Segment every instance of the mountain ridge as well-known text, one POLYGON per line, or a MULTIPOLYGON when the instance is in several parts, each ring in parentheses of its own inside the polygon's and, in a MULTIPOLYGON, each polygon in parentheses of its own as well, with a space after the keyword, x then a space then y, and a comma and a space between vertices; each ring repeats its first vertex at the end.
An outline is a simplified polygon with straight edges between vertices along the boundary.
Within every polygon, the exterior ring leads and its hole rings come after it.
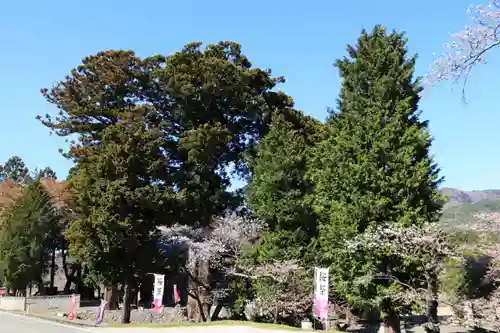
POLYGON ((444 196, 446 201, 443 207, 443 213, 441 219, 442 222, 448 224, 454 224, 464 222, 468 222, 472 220, 476 214, 483 212, 500 212, 500 189, 491 189, 467 191, 454 188, 447 187, 440 189, 440 193, 444 196))

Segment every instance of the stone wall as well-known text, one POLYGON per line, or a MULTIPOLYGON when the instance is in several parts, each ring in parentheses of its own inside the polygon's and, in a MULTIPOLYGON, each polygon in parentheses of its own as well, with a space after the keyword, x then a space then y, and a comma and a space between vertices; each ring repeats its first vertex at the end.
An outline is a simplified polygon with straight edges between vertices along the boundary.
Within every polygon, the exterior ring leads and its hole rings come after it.
POLYGON ((0 308, 1 310, 14 311, 24 311, 25 309, 25 298, 23 297, 19 297, 4 296, 0 297, 0 308))
MULTIPOLYGON (((71 299, 73 295, 55 295, 53 296, 32 296, 27 299, 27 303, 31 311, 44 311, 48 310, 62 312, 69 312, 71 309, 72 303, 71 299)), ((80 309, 80 295, 76 295, 76 310, 80 309)))
MULTIPOLYGON (((8 296, 0 297, 0 309, 11 311, 25 311, 25 301, 31 312, 32 311, 38 311, 45 312, 47 311, 70 312, 72 304, 71 299, 72 295, 57 295, 55 296, 33 296, 26 299, 23 297, 18 297, 8 296)), ((76 295, 76 310, 80 309, 80 295, 76 295)))
POLYGON ((445 305, 442 305, 438 306, 438 314, 439 316, 450 317, 455 315, 455 313, 452 307, 450 306, 445 305))

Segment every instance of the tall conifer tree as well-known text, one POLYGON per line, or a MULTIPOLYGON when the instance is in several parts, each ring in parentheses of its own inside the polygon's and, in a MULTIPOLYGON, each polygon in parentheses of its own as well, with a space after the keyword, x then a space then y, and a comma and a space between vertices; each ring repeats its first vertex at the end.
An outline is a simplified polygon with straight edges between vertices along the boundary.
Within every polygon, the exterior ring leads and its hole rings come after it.
POLYGON ((389 34, 381 26, 376 26, 372 32, 363 31, 356 46, 347 46, 349 56, 335 62, 340 71, 342 83, 337 112, 331 116, 335 118, 336 133, 319 145, 313 157, 314 165, 310 173, 315 185, 315 208, 319 214, 326 217, 325 226, 331 226, 334 233, 345 227, 355 233, 364 231, 370 224, 400 223, 407 225, 437 220, 441 208, 439 200, 438 186, 441 181, 437 167, 429 153, 432 140, 427 128, 428 122, 420 119, 421 113, 418 108, 419 94, 422 90, 419 78, 414 78, 415 56, 408 56, 404 34, 393 32, 389 34))
POLYGON ((311 183, 306 178, 308 155, 320 134, 322 127, 321 123, 309 117, 298 111, 292 111, 288 114, 275 113, 269 131, 259 144, 256 156, 252 161, 251 166, 252 176, 247 191, 247 197, 253 214, 267 223, 270 229, 264 236, 259 251, 259 259, 264 260, 280 258, 304 259, 305 252, 308 248, 312 238, 317 235, 317 217, 307 199, 307 195, 312 191, 311 183))
POLYGON ((326 264, 330 265, 336 290, 356 307, 379 309, 385 317, 390 329, 399 331, 398 316, 409 304, 396 297, 400 287, 391 280, 377 278, 377 276, 390 276, 400 281, 412 281, 419 274, 416 266, 390 257, 383 253, 359 253, 354 257, 343 250, 347 240, 366 231, 370 227, 395 225, 408 226, 437 221, 441 210, 438 189, 441 179, 438 174, 438 169, 429 153, 432 140, 427 127, 427 122, 420 119, 421 113, 418 108, 419 96, 422 89, 418 78, 414 78, 416 56, 408 56, 405 34, 394 32, 389 33, 379 25, 370 32, 363 31, 356 45, 347 47, 348 56, 336 62, 342 81, 337 113, 332 113, 329 125, 335 127, 334 134, 317 146, 313 155, 310 176, 315 186, 313 200, 316 213, 321 217, 320 232, 322 251, 326 264))

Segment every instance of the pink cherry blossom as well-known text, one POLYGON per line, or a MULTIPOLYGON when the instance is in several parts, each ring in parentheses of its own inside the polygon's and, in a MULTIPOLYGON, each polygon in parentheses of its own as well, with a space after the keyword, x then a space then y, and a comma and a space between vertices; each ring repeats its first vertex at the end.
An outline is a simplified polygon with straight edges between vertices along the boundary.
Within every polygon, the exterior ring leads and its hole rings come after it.
POLYGON ((490 50, 494 48, 500 44, 499 27, 500 29, 500 0, 490 0, 488 5, 471 5, 467 12, 471 16, 473 23, 464 27, 463 29, 451 35, 451 41, 444 45, 445 50, 441 53, 437 59, 430 67, 427 77, 428 83, 432 85, 442 81, 449 80, 456 82, 463 81, 464 88, 472 69, 476 66, 487 62, 486 58, 490 50))

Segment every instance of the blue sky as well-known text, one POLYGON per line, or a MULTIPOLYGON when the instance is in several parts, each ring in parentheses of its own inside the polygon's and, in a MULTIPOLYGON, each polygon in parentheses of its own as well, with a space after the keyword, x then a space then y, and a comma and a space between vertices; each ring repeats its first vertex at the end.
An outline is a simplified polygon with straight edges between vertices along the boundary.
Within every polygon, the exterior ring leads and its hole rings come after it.
MULTIPOLYGON (((64 144, 64 139, 52 136, 34 119, 37 114, 53 113, 55 109, 43 99, 39 91, 61 79, 86 56, 105 49, 132 49, 144 57, 159 53, 168 54, 180 49, 186 43, 196 41, 207 43, 229 40, 242 44, 244 52, 256 66, 272 68, 275 75, 284 75, 288 80, 281 88, 293 97, 298 108, 320 119, 325 119, 327 106, 334 106, 339 87, 338 72, 331 66, 335 59, 344 55, 346 44, 355 42, 362 28, 370 29, 379 22, 389 28, 406 31, 411 51, 419 54, 417 74, 423 75, 434 58, 433 52, 440 52, 449 35, 471 21, 465 14, 471 0, 407 1, 384 0, 376 1, 353 1, 311 0, 307 1, 255 0, 250 2, 186 0, 179 1, 159 0, 128 1, 94 0, 64 0, 30 1, 6 1, 0 5, 0 117, 2 126, 0 132, 0 162, 15 154, 21 156, 30 168, 50 166, 64 178, 70 165, 56 150, 64 144)), ((468 104, 461 103, 460 87, 445 84, 432 88, 421 104, 424 117, 430 120, 430 129, 435 138, 433 151, 446 179, 445 186, 467 189, 500 188, 500 178, 497 167, 500 163, 500 136, 494 133, 500 131, 496 80, 499 76, 500 54, 492 54, 490 64, 475 71, 469 82, 467 92, 468 104)))

